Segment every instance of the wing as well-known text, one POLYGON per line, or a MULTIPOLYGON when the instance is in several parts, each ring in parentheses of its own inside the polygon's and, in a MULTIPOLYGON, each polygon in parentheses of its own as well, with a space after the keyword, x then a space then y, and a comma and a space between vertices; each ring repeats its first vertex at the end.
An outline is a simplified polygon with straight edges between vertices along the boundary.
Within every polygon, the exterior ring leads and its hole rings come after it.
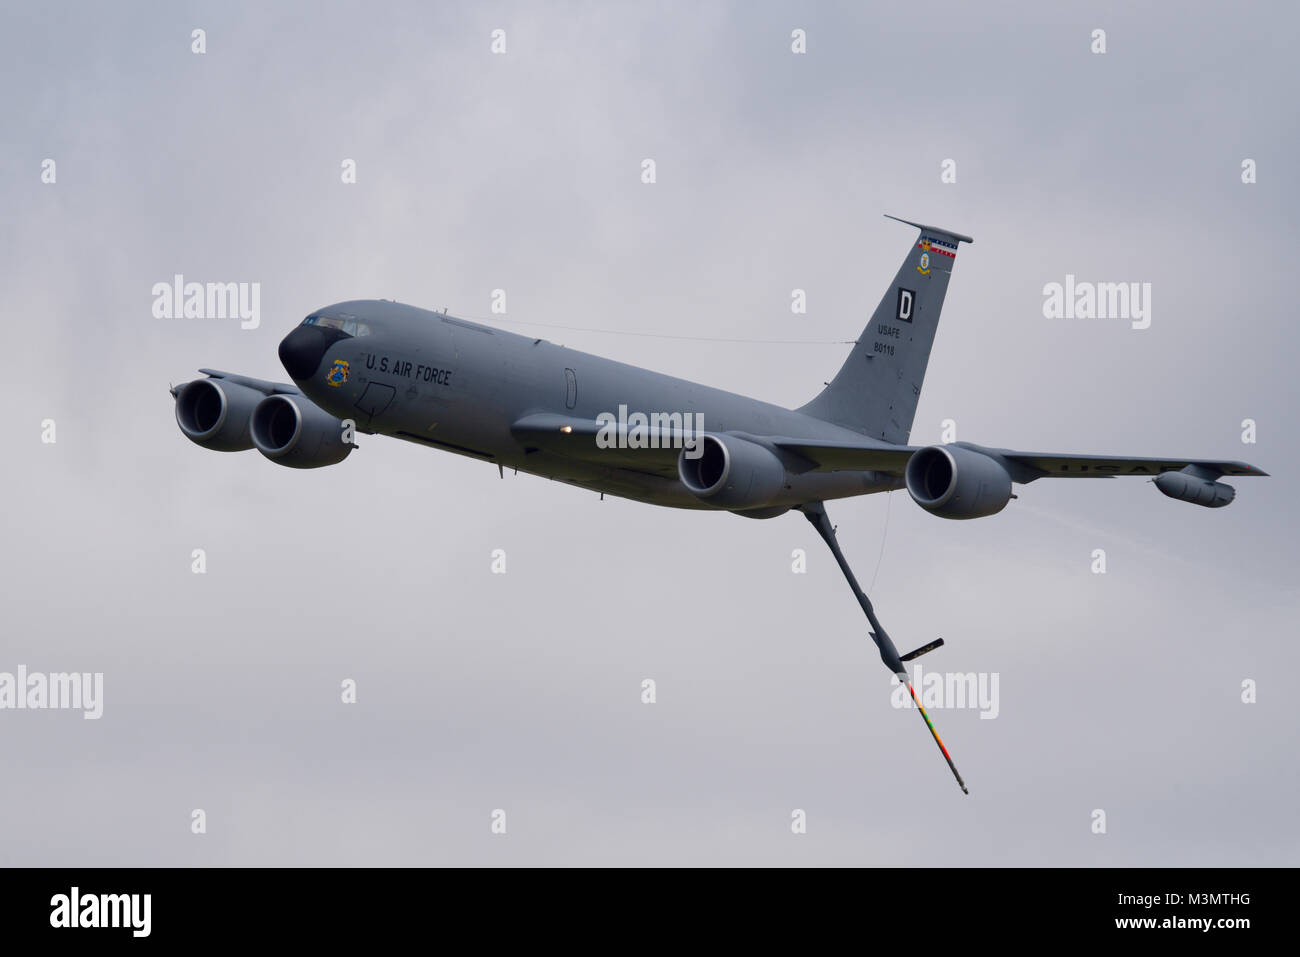
POLYGON ((986 449, 961 442, 967 447, 1004 459, 1032 476, 1016 481, 1029 481, 1043 477, 1086 478, 1128 476, 1133 475, 1150 477, 1169 471, 1182 471, 1193 467, 1204 473, 1214 472, 1216 476, 1265 476, 1269 473, 1242 461, 1180 458, 1148 458, 1047 453, 1032 453, 998 449, 986 449))
POLYGON ((266 395, 280 394, 301 395, 300 390, 295 386, 290 384, 278 383, 212 369, 201 368, 198 371, 212 378, 220 379, 251 388, 266 395))
POLYGON ((511 427, 512 434, 526 449, 539 449, 555 454, 608 466, 676 478, 677 474, 677 461, 685 435, 681 430, 671 431, 676 444, 671 441, 660 441, 658 447, 634 448, 628 447, 626 431, 597 421, 550 413, 534 413, 516 420, 511 427), (621 440, 613 443, 607 441, 613 435, 621 440))
MULTIPOLYGON (((1024 484, 1044 477, 1077 478, 1112 478, 1120 476, 1157 476, 1165 472, 1194 469, 1203 477, 1268 475, 1258 467, 1239 461, 1184 458, 1156 458, 1029 452, 990 448, 963 442, 954 444, 988 456, 1002 463, 1016 483, 1024 484)), ((639 449, 598 444, 597 440, 603 427, 608 438, 612 433, 599 422, 550 413, 538 413, 523 417, 512 425, 512 434, 526 445, 559 454, 618 467, 674 476, 680 441, 669 447, 639 449)), ((802 439, 734 433, 777 449, 791 472, 875 471, 902 477, 909 460, 920 447, 898 446, 867 438, 857 441, 802 439)))
MULTIPOLYGON (((684 442, 694 436, 680 430, 665 429, 658 447, 629 448, 627 430, 616 423, 606 423, 553 413, 534 413, 522 417, 510 426, 512 433, 524 446, 607 465, 675 477, 677 460, 684 442)), ((795 439, 754 435, 742 432, 728 432, 771 448, 779 454, 790 472, 797 474, 813 471, 874 470, 901 475, 914 449, 864 438, 861 443, 795 439)))
MULTIPOLYGON (((1219 475, 1248 476, 1264 476, 1268 474, 1257 467, 1240 461, 1181 458, 1156 458, 1029 452, 990 448, 962 442, 954 444, 989 456, 1003 463, 1016 481, 1022 484, 1046 477, 1083 478, 1109 478, 1128 475, 1152 477, 1167 471, 1179 471, 1192 467, 1219 475)), ((809 460, 815 471, 870 469, 900 475, 917 447, 883 446, 875 442, 847 443, 777 438, 769 440, 779 447, 809 460)))

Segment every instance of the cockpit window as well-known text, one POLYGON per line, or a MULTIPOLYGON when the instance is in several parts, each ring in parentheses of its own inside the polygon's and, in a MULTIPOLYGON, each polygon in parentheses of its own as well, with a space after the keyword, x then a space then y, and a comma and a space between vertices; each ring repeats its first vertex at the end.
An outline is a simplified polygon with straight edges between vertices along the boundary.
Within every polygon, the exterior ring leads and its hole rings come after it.
POLYGON ((308 317, 303 321, 303 325, 316 325, 324 328, 337 329, 350 336, 368 336, 371 331, 367 324, 351 318, 320 316, 322 315, 313 315, 308 317))

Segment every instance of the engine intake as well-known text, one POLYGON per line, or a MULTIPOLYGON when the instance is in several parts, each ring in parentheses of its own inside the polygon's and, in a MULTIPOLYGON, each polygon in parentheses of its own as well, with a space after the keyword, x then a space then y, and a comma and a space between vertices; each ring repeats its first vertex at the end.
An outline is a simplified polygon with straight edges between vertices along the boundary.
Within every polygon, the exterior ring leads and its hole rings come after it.
POLYGON ((684 448, 678 457, 678 475, 684 486, 696 497, 722 509, 737 510, 754 509, 769 506, 785 484, 786 474, 784 465, 774 453, 758 444, 729 435, 706 434, 699 439, 699 456, 693 458, 688 456, 692 449, 684 448))
POLYGON ((233 383, 210 378, 194 380, 176 388, 175 416, 180 429, 189 439, 203 448, 219 451, 241 451, 253 448, 249 423, 254 409, 263 398, 261 392, 233 383))
POLYGON ((906 487, 913 500, 928 512, 947 519, 967 519, 988 516, 1001 511, 1011 499, 1012 481, 1006 469, 993 458, 959 446, 932 446, 916 451, 909 460, 905 472, 906 487))
POLYGON ((344 427, 342 422, 300 396, 277 394, 263 398, 253 411, 249 429, 253 444, 264 456, 277 464, 295 468, 315 468, 335 464, 343 460, 355 446, 344 441, 344 427))

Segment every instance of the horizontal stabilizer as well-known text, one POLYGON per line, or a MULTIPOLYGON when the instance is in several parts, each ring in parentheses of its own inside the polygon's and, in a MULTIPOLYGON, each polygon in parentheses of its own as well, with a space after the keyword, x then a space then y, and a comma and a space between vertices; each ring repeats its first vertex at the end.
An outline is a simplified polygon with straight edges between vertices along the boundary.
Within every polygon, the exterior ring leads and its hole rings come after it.
POLYGON ((938 233, 956 240, 970 244, 974 243, 973 238, 944 228, 931 226, 918 223, 888 214, 884 214, 885 217, 917 228, 926 233, 938 233))

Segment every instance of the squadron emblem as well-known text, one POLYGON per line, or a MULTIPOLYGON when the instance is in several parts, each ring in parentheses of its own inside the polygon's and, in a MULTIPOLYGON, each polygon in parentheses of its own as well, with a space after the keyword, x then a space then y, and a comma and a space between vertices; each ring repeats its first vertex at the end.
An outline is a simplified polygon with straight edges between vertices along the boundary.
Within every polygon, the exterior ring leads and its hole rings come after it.
POLYGON ((337 387, 347 382, 349 377, 349 363, 344 360, 335 360, 332 367, 327 374, 326 381, 330 386, 337 387))

